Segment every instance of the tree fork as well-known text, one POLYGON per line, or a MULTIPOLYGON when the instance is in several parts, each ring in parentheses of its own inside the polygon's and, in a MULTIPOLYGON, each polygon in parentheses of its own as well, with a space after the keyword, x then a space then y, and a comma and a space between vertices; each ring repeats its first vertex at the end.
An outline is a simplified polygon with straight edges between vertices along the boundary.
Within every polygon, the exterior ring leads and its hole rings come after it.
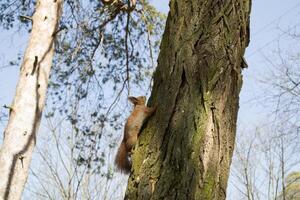
POLYGON ((11 199, 15 200, 20 199, 27 179, 33 150, 36 142, 36 137, 40 122, 45 102, 49 76, 53 58, 54 48, 55 33, 58 27, 61 14, 62 4, 63 0, 37 0, 36 9, 32 19, 33 25, 32 29, 21 67, 20 76, 12 106, 13 110, 9 118, 8 124, 4 132, 5 134, 4 140, 0 150, 0 199, 11 199))
POLYGON ((128 183, 125 199, 187 199, 224 200, 226 196, 226 191, 229 172, 235 140, 237 115, 239 103, 239 94, 242 84, 242 69, 245 65, 243 57, 249 42, 249 17, 251 5, 251 0, 228 0, 224 1, 206 0, 195 0, 191 1, 179 0, 171 0, 169 13, 162 41, 157 70, 154 75, 154 85, 149 104, 158 104, 158 110, 145 127, 141 133, 132 158, 133 162, 133 168, 128 183))

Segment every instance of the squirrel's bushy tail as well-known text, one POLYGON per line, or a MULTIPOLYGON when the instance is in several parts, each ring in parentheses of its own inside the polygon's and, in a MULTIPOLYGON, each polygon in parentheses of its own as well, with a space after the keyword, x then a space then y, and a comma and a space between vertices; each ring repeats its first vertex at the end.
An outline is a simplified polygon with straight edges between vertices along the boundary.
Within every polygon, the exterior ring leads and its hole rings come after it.
POLYGON ((125 142, 122 141, 121 145, 119 147, 115 160, 115 164, 120 171, 127 174, 129 173, 131 168, 131 164, 129 160, 128 153, 126 149, 125 142))

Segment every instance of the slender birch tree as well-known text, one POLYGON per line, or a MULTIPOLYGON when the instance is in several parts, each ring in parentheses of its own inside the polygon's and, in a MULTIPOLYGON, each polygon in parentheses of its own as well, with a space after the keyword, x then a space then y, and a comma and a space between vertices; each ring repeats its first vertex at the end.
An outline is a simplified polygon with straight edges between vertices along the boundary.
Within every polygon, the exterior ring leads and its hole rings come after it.
POLYGON ((236 130, 236 124, 239 101, 239 94, 242 84, 242 77, 241 72, 246 64, 243 58, 244 53, 249 41, 249 19, 251 0, 224 1, 206 0, 171 0, 169 13, 161 45, 161 49, 158 60, 158 66, 154 75, 154 85, 149 104, 157 104, 158 108, 155 114, 150 120, 141 133, 133 155, 133 168, 131 173, 125 198, 130 200, 139 199, 183 199, 222 200, 226 198, 227 183, 234 145, 236 130))
POLYGON ((20 199, 28 176, 29 167, 33 151, 36 141, 37 134, 44 106, 50 71, 52 64, 54 49, 54 42, 61 14, 62 0, 38 0, 36 4, 36 9, 32 19, 32 28, 28 44, 21 67, 19 81, 16 90, 15 97, 11 106, 9 106, 10 112, 9 121, 4 133, 4 140, 0 150, 0 199, 11 199, 15 200, 20 199))

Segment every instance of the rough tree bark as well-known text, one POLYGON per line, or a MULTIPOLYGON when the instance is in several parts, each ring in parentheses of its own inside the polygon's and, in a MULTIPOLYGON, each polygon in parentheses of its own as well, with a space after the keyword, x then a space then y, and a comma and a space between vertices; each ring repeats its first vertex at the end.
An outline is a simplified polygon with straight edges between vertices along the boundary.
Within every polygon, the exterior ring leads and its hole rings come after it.
POLYGON ((154 75, 154 84, 150 104, 158 104, 158 110, 145 126, 140 136, 133 155, 133 170, 129 180, 125 198, 130 200, 139 199, 143 200, 152 199, 200 199, 207 200, 212 199, 217 200, 226 198, 226 190, 229 171, 235 140, 237 115, 239 103, 239 94, 242 84, 241 69, 246 66, 243 57, 245 49, 249 42, 249 16, 251 4, 251 0, 170 0, 170 10, 167 20, 165 32, 163 36, 157 69, 154 75))
POLYGON ((43 108, 44 107, 49 75, 52 64, 54 49, 54 42, 61 12, 62 0, 38 0, 36 6, 36 10, 32 18, 33 25, 29 41, 20 70, 20 76, 16 91, 15 97, 13 103, 10 107, 10 114, 9 121, 4 133, 4 140, 0 150, 0 199, 11 199, 15 200, 20 199, 28 176, 29 167, 33 151, 36 141, 36 136, 40 122, 43 108))

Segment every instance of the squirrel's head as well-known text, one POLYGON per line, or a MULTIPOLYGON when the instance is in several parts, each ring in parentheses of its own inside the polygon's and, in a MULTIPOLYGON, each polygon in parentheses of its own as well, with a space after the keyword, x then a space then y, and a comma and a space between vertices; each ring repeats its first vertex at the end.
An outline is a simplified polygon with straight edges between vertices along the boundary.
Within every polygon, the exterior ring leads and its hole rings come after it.
POLYGON ((146 97, 144 96, 134 97, 130 96, 132 97, 128 97, 129 101, 135 105, 145 105, 146 101, 146 97))

